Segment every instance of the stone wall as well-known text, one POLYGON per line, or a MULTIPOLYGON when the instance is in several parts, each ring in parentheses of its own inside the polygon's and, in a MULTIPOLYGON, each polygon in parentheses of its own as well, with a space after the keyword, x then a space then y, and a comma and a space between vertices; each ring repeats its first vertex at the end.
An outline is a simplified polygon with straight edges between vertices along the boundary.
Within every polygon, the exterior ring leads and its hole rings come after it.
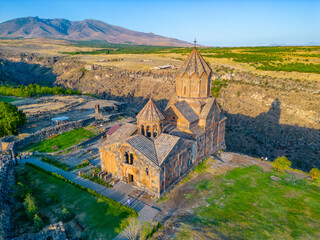
POLYGON ((11 150, 15 153, 18 148, 21 148, 31 143, 34 143, 45 139, 50 137, 51 136, 56 134, 60 134, 65 132, 70 131, 76 128, 80 128, 86 126, 92 122, 93 122, 95 118, 94 117, 90 117, 90 118, 74 121, 59 125, 46 128, 42 130, 38 131, 23 138, 12 142, 10 141, 12 137, 11 136, 5 137, 7 138, 2 139, 0 151, 6 151, 10 152, 11 150))
POLYGON ((5 157, 5 158, 0 160, 0 239, 10 239, 11 234, 12 232, 11 211, 10 206, 12 202, 11 186, 15 184, 14 162, 9 157, 5 157))

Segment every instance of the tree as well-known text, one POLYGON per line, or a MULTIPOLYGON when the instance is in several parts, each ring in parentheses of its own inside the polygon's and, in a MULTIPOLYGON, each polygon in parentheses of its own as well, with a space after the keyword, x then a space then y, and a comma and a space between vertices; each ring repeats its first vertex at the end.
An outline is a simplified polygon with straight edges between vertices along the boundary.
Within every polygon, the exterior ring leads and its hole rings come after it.
POLYGON ((312 168, 309 173, 310 177, 314 180, 320 179, 320 170, 317 168, 312 168))
POLYGON ((7 136, 5 135, 17 134, 18 132, 19 127, 23 125, 27 122, 25 114, 15 106, 10 103, 0 102, 0 137, 7 136))
POLYGON ((37 213, 38 209, 36 205, 35 198, 29 193, 27 193, 25 198, 24 201, 24 206, 28 216, 32 219, 32 217, 33 219, 36 213, 37 213))
POLYGON ((37 214, 35 214, 34 217, 34 227, 36 231, 40 231, 42 229, 43 225, 43 221, 39 215, 37 214))
POLYGON ((152 223, 148 222, 141 223, 137 218, 133 217, 127 217, 129 218, 123 220, 120 224, 120 228, 116 228, 116 232, 120 234, 124 237, 129 240, 137 240, 135 239, 143 240, 147 239, 147 238, 151 233, 153 229, 152 223))
POLYGON ((275 170, 276 169, 278 171, 283 171, 283 170, 288 168, 293 164, 284 156, 276 158, 272 164, 275 170))
POLYGON ((116 229, 116 232, 120 234, 121 233, 126 239, 131 240, 135 240, 138 238, 140 229, 141 229, 142 225, 138 219, 134 217, 128 217, 121 222, 119 228, 116 229))

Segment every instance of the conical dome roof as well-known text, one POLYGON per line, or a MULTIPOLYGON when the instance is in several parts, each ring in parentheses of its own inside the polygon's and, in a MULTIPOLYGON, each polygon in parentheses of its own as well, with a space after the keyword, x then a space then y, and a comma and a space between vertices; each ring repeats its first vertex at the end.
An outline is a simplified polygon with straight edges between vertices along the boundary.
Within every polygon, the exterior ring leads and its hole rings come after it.
POLYGON ((149 100, 145 106, 143 108, 138 114, 136 117, 138 121, 159 122, 165 119, 165 118, 161 112, 152 101, 150 98, 149 100))
POLYGON ((208 78, 211 72, 212 71, 210 67, 203 58, 197 50, 195 47, 188 57, 180 67, 178 70, 178 76, 182 77, 185 73, 186 73, 189 78, 195 73, 197 74, 199 78, 201 77, 204 72, 208 78))

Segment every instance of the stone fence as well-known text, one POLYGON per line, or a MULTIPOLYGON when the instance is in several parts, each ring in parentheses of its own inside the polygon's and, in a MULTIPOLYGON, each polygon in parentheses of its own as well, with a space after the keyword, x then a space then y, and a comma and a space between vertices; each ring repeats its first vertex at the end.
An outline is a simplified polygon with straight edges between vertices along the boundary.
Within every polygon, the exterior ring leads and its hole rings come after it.
POLYGON ((10 239, 10 237, 12 233, 12 221, 11 213, 12 195, 12 190, 11 186, 15 184, 15 182, 14 161, 10 160, 12 158, 7 156, 0 160, 0 239, 10 239))
POLYGON ((94 121, 95 117, 91 117, 89 118, 88 118, 76 121, 73 121, 58 125, 50 127, 40 130, 21 139, 15 140, 17 141, 12 141, 13 137, 12 136, 8 136, 2 139, 0 149, 0 151, 13 152, 11 153, 15 154, 18 148, 21 148, 31 143, 34 143, 45 139, 57 134, 60 134, 65 132, 70 131, 76 128, 80 128, 88 125, 92 122, 94 121))

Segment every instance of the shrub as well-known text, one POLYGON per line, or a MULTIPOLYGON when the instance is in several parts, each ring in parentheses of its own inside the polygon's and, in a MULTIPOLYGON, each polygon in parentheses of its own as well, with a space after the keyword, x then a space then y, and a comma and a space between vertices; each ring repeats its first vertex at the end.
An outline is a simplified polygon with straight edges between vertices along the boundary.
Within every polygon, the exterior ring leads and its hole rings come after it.
POLYGON ((15 191, 14 192, 14 196, 20 199, 23 199, 26 195, 27 193, 32 194, 33 190, 34 189, 27 184, 23 184, 22 182, 17 182, 16 186, 15 184, 14 187, 15 191))
POLYGON ((81 168, 88 166, 90 163, 90 161, 86 159, 81 162, 82 163, 77 164, 77 167, 78 169, 81 168))
POLYGON ((61 219, 64 221, 69 221, 72 217, 72 215, 71 214, 65 206, 62 206, 61 215, 61 219))
POLYGON ((99 167, 96 166, 94 167, 90 170, 91 174, 95 174, 96 172, 96 174, 101 172, 101 169, 100 171, 99 167))
POLYGON ((312 168, 309 173, 310 177, 314 180, 320 179, 320 170, 317 168, 312 168))
POLYGON ((59 201, 58 197, 56 193, 50 193, 50 201, 56 203, 60 202, 59 201))
POLYGON ((31 218, 32 219, 36 213, 37 213, 38 209, 36 205, 35 198, 29 193, 27 193, 23 203, 27 214, 29 218, 31 218))
POLYGON ((226 80, 220 80, 222 81, 216 80, 215 79, 212 83, 211 92, 212 90, 212 95, 217 98, 219 96, 221 88, 224 87, 228 86, 227 85, 226 80))
POLYGON ((288 168, 293 164, 284 156, 276 158, 272 164, 275 170, 279 171, 283 171, 283 170, 288 168))
POLYGON ((40 231, 42 229, 43 225, 43 221, 39 215, 37 214, 35 214, 33 219, 34 223, 35 232, 36 231, 40 231))
POLYGON ((208 168, 208 166, 206 164, 208 159, 206 159, 200 163, 195 167, 194 171, 200 173, 201 173, 205 172, 208 168))
POLYGON ((60 162, 56 160, 51 159, 43 157, 42 160, 44 162, 48 163, 57 167, 63 170, 68 171, 72 170, 72 167, 67 164, 60 162))

